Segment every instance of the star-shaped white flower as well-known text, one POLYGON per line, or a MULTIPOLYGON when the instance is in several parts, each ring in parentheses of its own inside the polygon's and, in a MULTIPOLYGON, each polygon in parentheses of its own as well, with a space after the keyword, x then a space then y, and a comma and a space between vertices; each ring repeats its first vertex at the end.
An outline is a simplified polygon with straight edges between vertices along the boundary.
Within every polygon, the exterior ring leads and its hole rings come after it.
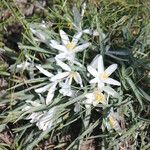
POLYGON ((106 99, 106 95, 104 93, 97 89, 95 89, 94 92, 88 93, 84 96, 86 97, 85 103, 85 107, 88 108, 92 105, 90 104, 93 104, 93 106, 97 106, 100 102, 101 103, 104 105, 108 104, 107 103, 106 99))
POLYGON ((121 118, 118 113, 113 111, 113 109, 112 107, 107 117, 107 120, 106 125, 108 130, 114 129, 115 131, 120 132, 121 130, 121 128, 119 122, 121 119, 121 118))
POLYGON ((53 124, 53 120, 55 119, 53 119, 55 115, 55 107, 51 108, 48 112, 45 112, 41 118, 37 121, 36 125, 37 125, 39 129, 44 131, 51 128, 53 124))
MULTIPOLYGON (((36 123, 36 125, 39 129, 44 131, 52 127, 53 123, 53 119, 55 114, 55 107, 51 108, 51 109, 47 111, 43 111, 33 112, 26 117, 27 120, 30 120, 30 123, 36 123)), ((43 106, 42 104, 36 101, 26 101, 27 106, 21 111, 27 111, 37 107, 39 108, 43 106)))
POLYGON ((71 85, 72 83, 73 78, 78 85, 79 83, 81 87, 83 87, 82 82, 82 81, 81 77, 79 73, 75 71, 72 71, 70 67, 66 64, 60 60, 58 59, 56 59, 57 64, 64 70, 66 71, 64 72, 58 73, 58 74, 54 76, 50 79, 52 82, 59 81, 57 80, 62 81, 65 79, 65 82, 69 84, 67 85, 71 85))
POLYGON ((76 61, 75 60, 75 55, 77 52, 81 52, 82 51, 88 47, 89 47, 90 43, 87 42, 87 43, 77 46, 77 44, 82 34, 82 32, 80 32, 73 36, 72 42, 71 40, 70 42, 68 35, 62 30, 60 30, 60 34, 62 42, 62 45, 60 45, 57 41, 53 40, 51 40, 51 42, 50 46, 54 48, 55 49, 59 50, 60 53, 57 56, 56 54, 56 58, 63 60, 67 60, 66 59, 72 62, 76 61))
MULTIPOLYGON (((50 104, 52 100, 53 99, 57 84, 59 83, 57 82, 52 82, 44 86, 37 89, 35 89, 35 92, 39 94, 42 93, 46 92, 47 90, 48 92, 48 93, 46 97, 46 105, 50 104)), ((49 72, 40 66, 36 66, 42 74, 43 74, 49 78, 50 78, 54 75, 53 74, 49 72)))
POLYGON ((91 65, 87 67, 87 69, 91 75, 95 77, 95 78, 90 81, 90 83, 98 83, 98 87, 101 88, 106 84, 104 83, 112 85, 116 85, 120 86, 120 82, 109 77, 117 68, 117 64, 114 64, 110 65, 105 71, 104 68, 103 58, 100 54, 100 56, 98 56, 97 61, 97 63, 94 63, 92 67, 91 65))
POLYGON ((85 96, 86 97, 85 104, 85 105, 87 108, 91 106, 90 105, 96 106, 97 104, 102 103, 103 105, 107 105, 107 99, 108 95, 110 95, 114 97, 118 97, 118 93, 112 88, 109 86, 103 86, 102 88, 98 88, 94 89, 94 92, 87 93, 85 96))

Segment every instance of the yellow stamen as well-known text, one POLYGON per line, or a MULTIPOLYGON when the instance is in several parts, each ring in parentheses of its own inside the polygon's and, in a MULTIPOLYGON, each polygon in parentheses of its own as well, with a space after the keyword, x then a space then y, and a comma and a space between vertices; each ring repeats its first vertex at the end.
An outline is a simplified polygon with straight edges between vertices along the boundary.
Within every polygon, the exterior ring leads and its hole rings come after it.
POLYGON ((69 51, 72 51, 75 46, 76 45, 72 42, 69 42, 69 44, 68 42, 66 46, 69 51))
POLYGON ((100 79, 105 80, 109 77, 109 73, 108 75, 106 72, 100 74, 100 79))
POLYGON ((115 128, 116 124, 116 119, 112 116, 110 114, 109 118, 109 122, 112 128, 115 128))
POLYGON ((98 91, 95 91, 94 93, 96 101, 99 103, 99 102, 104 103, 105 99, 105 98, 104 94, 98 91))

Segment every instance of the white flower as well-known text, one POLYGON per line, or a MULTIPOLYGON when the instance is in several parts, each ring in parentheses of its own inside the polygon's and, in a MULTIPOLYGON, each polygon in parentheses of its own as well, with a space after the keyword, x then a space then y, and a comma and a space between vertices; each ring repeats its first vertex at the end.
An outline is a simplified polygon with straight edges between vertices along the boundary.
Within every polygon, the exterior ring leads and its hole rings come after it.
MULTIPOLYGON (((40 103, 36 101, 32 101, 28 100, 29 101, 26 101, 27 106, 21 110, 23 111, 27 111, 37 107, 39 107, 43 105, 41 104, 40 103)), ((32 113, 25 118, 28 119, 29 119, 31 123, 34 123, 38 121, 39 119, 43 114, 43 112, 34 112, 32 113)))
MULTIPOLYGON (((53 123, 53 118, 55 114, 55 107, 51 108, 48 112, 46 111, 41 111, 33 112, 26 117, 27 120, 30 120, 30 123, 36 123, 36 125, 39 129, 44 131, 52 127, 53 123)), ((24 109, 21 110, 23 111, 27 111, 37 107, 41 108, 39 107, 44 106, 40 103, 35 101, 26 101, 27 105, 24 109)))
POLYGON ((121 128, 119 122, 120 118, 121 118, 117 112, 116 114, 113 110, 113 109, 112 107, 107 117, 107 121, 106 125, 108 130, 113 129, 118 132, 122 131, 121 130, 121 128))
POLYGON ((61 45, 56 41, 55 40, 51 40, 51 42, 50 46, 58 50, 59 50, 60 53, 55 57, 58 58, 62 60, 66 60, 66 59, 72 62, 76 61, 75 60, 75 55, 77 52, 81 52, 82 51, 88 47, 89 47, 90 43, 87 43, 77 46, 77 44, 82 34, 82 32, 80 32, 73 36, 72 42, 71 40, 70 42, 68 35, 62 30, 60 30, 60 34, 62 41, 62 45, 61 45))
POLYGON ((17 67, 16 65, 17 69, 19 69, 20 71, 20 69, 24 70, 28 70, 31 65, 32 64, 26 61, 22 63, 17 65, 17 67))
POLYGON ((88 93, 84 96, 86 97, 85 103, 85 107, 88 108, 91 106, 92 103, 94 107, 95 106, 100 103, 104 104, 102 105, 107 105, 106 96, 107 95, 103 94, 103 92, 97 89, 95 89, 94 92, 88 93))
MULTIPOLYGON (((49 105, 51 103, 52 99, 53 99, 57 84, 59 83, 57 82, 53 82, 51 83, 50 83, 45 86, 41 87, 37 89, 35 89, 35 92, 39 94, 44 92, 47 91, 48 91, 48 93, 46 97, 46 105, 49 105)), ((40 66, 36 66, 40 71, 42 73, 46 76, 50 78, 54 75, 52 74, 40 66)))
POLYGON ((73 78, 78 85, 79 83, 81 87, 83 87, 82 82, 82 81, 81 77, 79 73, 75 71, 72 71, 70 67, 69 66, 58 59, 56 59, 57 64, 64 70, 66 71, 64 72, 58 73, 58 74, 54 76, 50 79, 52 82, 60 80, 66 79, 65 82, 69 84, 67 85, 71 85, 72 83, 73 78))
POLYGON ((55 107, 51 108, 48 112, 45 112, 41 118, 37 121, 36 125, 37 125, 39 129, 44 131, 51 128, 53 124, 53 118, 55 114, 55 107))
POLYGON ((62 82, 60 83, 61 89, 58 91, 64 96, 66 96, 73 97, 75 93, 74 92, 71 88, 71 84, 70 86, 69 84, 65 82, 66 83, 62 82))
POLYGON ((103 58, 100 54, 100 56, 98 56, 97 60, 97 64, 96 62, 95 64, 96 60, 95 61, 92 65, 94 66, 92 67, 93 66, 88 66, 87 69, 89 71, 91 75, 95 77, 95 78, 90 81, 90 83, 98 83, 98 87, 101 88, 105 85, 105 83, 107 84, 116 85, 120 86, 120 82, 117 81, 109 77, 117 68, 117 64, 113 64, 109 66, 105 71, 104 69, 103 58))
POLYGON ((91 106, 89 105, 93 104, 93 106, 95 106, 100 103, 104 104, 102 105, 107 105, 107 95, 113 95, 111 96, 116 97, 118 97, 118 93, 112 88, 108 86, 103 86, 103 87, 95 89, 94 92, 87 93, 85 96, 86 98, 85 105, 87 108, 91 106), (106 96, 105 91, 107 94, 106 96))

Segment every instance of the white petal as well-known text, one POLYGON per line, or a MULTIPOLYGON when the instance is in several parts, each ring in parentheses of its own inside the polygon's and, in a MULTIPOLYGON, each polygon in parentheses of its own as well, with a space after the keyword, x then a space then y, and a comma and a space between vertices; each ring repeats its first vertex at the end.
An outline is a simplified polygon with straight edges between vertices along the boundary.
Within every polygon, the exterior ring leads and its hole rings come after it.
POLYGON ((54 92, 49 91, 47 96, 46 99, 46 105, 49 105, 51 103, 54 96, 54 92))
POLYGON ((88 93, 84 96, 88 99, 90 99, 94 100, 95 98, 94 99, 94 94, 92 93, 88 93))
POLYGON ((70 61, 70 62, 74 62, 75 58, 75 54, 73 53, 69 53, 66 55, 66 59, 70 61))
POLYGON ((91 66, 96 69, 98 68, 98 60, 100 55, 98 55, 100 54, 96 55, 94 59, 92 61, 90 65, 91 66))
POLYGON ((89 83, 98 83, 98 78, 95 78, 91 80, 90 81, 89 83))
POLYGON ((82 83, 82 79, 79 73, 77 72, 75 73, 77 74, 74 78, 74 79, 76 82, 76 83, 80 84, 81 87, 83 87, 82 83))
POLYGON ((98 87, 101 92, 103 91, 104 83, 99 80, 98 83, 98 87))
POLYGON ((48 77, 52 77, 53 75, 53 74, 49 72, 40 66, 36 66, 39 70, 40 72, 44 74, 44 75, 48 77))
POLYGON ((72 42, 76 45, 77 44, 79 40, 82 35, 82 32, 81 32, 77 33, 77 34, 73 36, 72 42))
MULTIPOLYGON (((68 80, 68 84, 71 85, 72 83, 72 81, 73 77, 69 77, 68 80)), ((66 80, 66 82, 67 82, 67 81, 66 80)))
POLYGON ((68 45, 66 44, 70 42, 67 34, 62 30, 60 30, 60 34, 62 41, 63 44, 66 45, 68 45))
POLYGON ((93 104, 93 99, 86 99, 85 102, 85 107, 87 108, 91 107, 92 102, 93 104))
POLYGON ((24 69, 22 70, 28 69, 28 68, 31 64, 28 62, 26 61, 22 63, 17 65, 16 67, 19 69, 24 69))
POLYGON ((61 53, 57 55, 56 55, 55 59, 56 57, 56 59, 65 60, 67 56, 67 54, 65 53, 61 53))
POLYGON ((118 83, 118 81, 111 78, 107 78, 107 79, 103 81, 108 84, 120 86, 121 85, 119 81, 118 83))
POLYGON ((109 76, 117 69, 117 64, 113 64, 109 66, 105 71, 109 76))
POLYGON ((50 46, 53 48, 63 52, 67 52, 67 51, 66 47, 62 45, 58 45, 53 43, 53 45, 51 42, 50 46))
POLYGON ((93 106, 96 106, 100 103, 98 101, 94 100, 93 102, 93 106))
POLYGON ((50 43, 53 45, 59 45, 59 43, 55 40, 50 40, 50 43))
POLYGON ((47 130, 48 129, 52 126, 52 122, 46 122, 43 127, 43 131, 47 130))
POLYGON ((119 95, 114 89, 108 86, 105 86, 104 85, 103 90, 110 95, 115 96, 113 97, 118 97, 119 95))
POLYGON ((64 73, 59 73, 51 78, 51 81, 54 81, 65 78, 66 77, 71 73, 67 72, 62 72, 64 73))
POLYGON ((81 108, 79 103, 75 103, 74 112, 77 112, 75 113, 80 112, 81 108))
POLYGON ((83 32, 84 33, 91 35, 92 35, 92 30, 90 29, 84 29, 83 32))
POLYGON ((83 44, 74 48, 74 52, 81 52, 82 51, 91 45, 91 43, 87 43, 83 44))
POLYGON ((58 91, 62 94, 64 95, 62 96, 66 96, 73 97, 73 93, 74 94, 72 90, 71 91, 71 86, 65 83, 63 83, 62 88, 58 91))
POLYGON ((104 67, 103 58, 101 54, 98 59, 98 72, 99 74, 104 72, 104 67))
POLYGON ((68 65, 56 58, 56 61, 59 66, 63 69, 67 71, 71 71, 71 69, 68 65))
POLYGON ((55 93, 57 83, 54 83, 49 90, 47 96, 46 101, 46 105, 49 105, 51 102, 54 96, 54 91, 55 93))
POLYGON ((93 36, 99 36, 101 34, 96 30, 93 31, 93 36))
POLYGON ((98 73, 93 67, 89 66, 88 65, 87 69, 91 75, 94 75, 92 76, 97 77, 98 73))
POLYGON ((48 84, 48 85, 41 87, 37 89, 35 89, 35 92, 38 93, 42 93, 46 91, 50 88, 51 84, 48 84))

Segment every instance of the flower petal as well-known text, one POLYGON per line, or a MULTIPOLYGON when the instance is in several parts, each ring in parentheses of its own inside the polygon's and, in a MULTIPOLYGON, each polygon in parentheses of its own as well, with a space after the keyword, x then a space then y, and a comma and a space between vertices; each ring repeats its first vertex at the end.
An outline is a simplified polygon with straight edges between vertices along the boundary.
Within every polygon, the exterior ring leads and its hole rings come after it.
POLYGON ((50 43, 54 45, 59 45, 59 43, 55 40, 50 40, 50 43))
POLYGON ((83 32, 84 33, 91 35, 92 35, 92 30, 90 29, 84 29, 83 32))
POLYGON ((71 89, 71 86, 67 83, 62 83, 61 87, 63 87, 58 91, 62 94, 64 95, 62 96, 66 96, 73 97, 74 93, 71 89))
POLYGON ((117 68, 117 64, 114 64, 110 65, 105 71, 107 75, 108 73, 109 77, 117 68))
POLYGON ((63 69, 67 71, 71 71, 71 68, 66 64, 60 60, 56 58, 56 61, 59 66, 63 69))
POLYGON ((56 44, 57 43, 53 44, 55 43, 52 44, 51 42, 50 46, 53 48, 63 52, 67 52, 67 50, 65 46, 56 44))
POLYGON ((40 72, 44 74, 44 75, 48 77, 52 77, 53 75, 53 74, 49 72, 40 66, 36 66, 39 70, 40 72))
POLYGON ((62 72, 64 73, 59 73, 51 78, 51 81, 54 81, 65 78, 66 77, 69 75, 69 72, 62 72))
POLYGON ((96 70, 96 68, 95 70, 92 66, 88 66, 87 69, 89 72, 89 73, 95 77, 97 77, 98 73, 96 70))
POLYGON ((46 105, 49 105, 51 102, 54 96, 54 91, 55 93, 57 83, 54 83, 49 90, 46 98, 46 105))
POLYGON ((93 102, 93 106, 96 106, 100 103, 98 101, 94 100, 93 102))
POLYGON ((96 78, 95 78, 89 81, 91 82, 88 83, 98 83, 98 79, 96 78))
POLYGON ((38 93, 42 93, 46 91, 50 88, 51 84, 48 84, 48 85, 41 87, 37 89, 35 89, 35 92, 38 93))
POLYGON ((103 90, 110 95, 112 95, 114 97, 118 97, 119 95, 114 89, 109 86, 105 86, 104 85, 103 90))
POLYGON ((98 72, 99 74, 104 72, 104 67, 103 58, 101 54, 98 59, 98 72))
MULTIPOLYGON (((73 77, 68 77, 68 84, 71 85, 72 83, 72 81, 73 77)), ((67 78, 65 82, 67 83, 67 78)))
POLYGON ((76 77, 75 75, 74 79, 76 82, 76 83, 80 84, 81 87, 83 87, 82 83, 82 79, 79 73, 77 71, 76 73, 76 77))
POLYGON ((75 35, 73 37, 72 41, 74 44, 75 46, 77 44, 79 40, 82 35, 82 32, 80 32, 75 35))
POLYGON ((60 34, 62 41, 63 44, 66 45, 68 45, 66 44, 70 42, 70 41, 67 34, 62 30, 60 30, 60 34))
POLYGON ((98 68, 98 60, 100 55, 98 55, 100 54, 96 55, 90 65, 91 66, 96 69, 98 68))
POLYGON ((90 108, 93 102, 93 99, 89 99, 89 98, 85 100, 85 106, 86 108, 90 108))
POLYGON ((104 83, 99 80, 98 83, 98 87, 102 93, 102 90, 103 92, 104 83))
POLYGON ((75 113, 80 112, 81 108, 80 104, 79 103, 75 103, 74 112, 77 112, 75 113))
POLYGON ((83 44, 74 48, 74 52, 76 53, 77 52, 81 52, 82 51, 91 45, 91 43, 87 43, 83 44))
POLYGON ((108 84, 120 86, 121 85, 119 81, 118 83, 118 81, 111 78, 107 78, 107 79, 103 81, 108 84))
POLYGON ((90 99, 94 100, 95 98, 94 99, 94 94, 92 93, 88 93, 84 96, 88 99, 90 99))
POLYGON ((62 60, 66 59, 67 55, 66 53, 61 53, 55 56, 57 57, 54 58, 62 60))

